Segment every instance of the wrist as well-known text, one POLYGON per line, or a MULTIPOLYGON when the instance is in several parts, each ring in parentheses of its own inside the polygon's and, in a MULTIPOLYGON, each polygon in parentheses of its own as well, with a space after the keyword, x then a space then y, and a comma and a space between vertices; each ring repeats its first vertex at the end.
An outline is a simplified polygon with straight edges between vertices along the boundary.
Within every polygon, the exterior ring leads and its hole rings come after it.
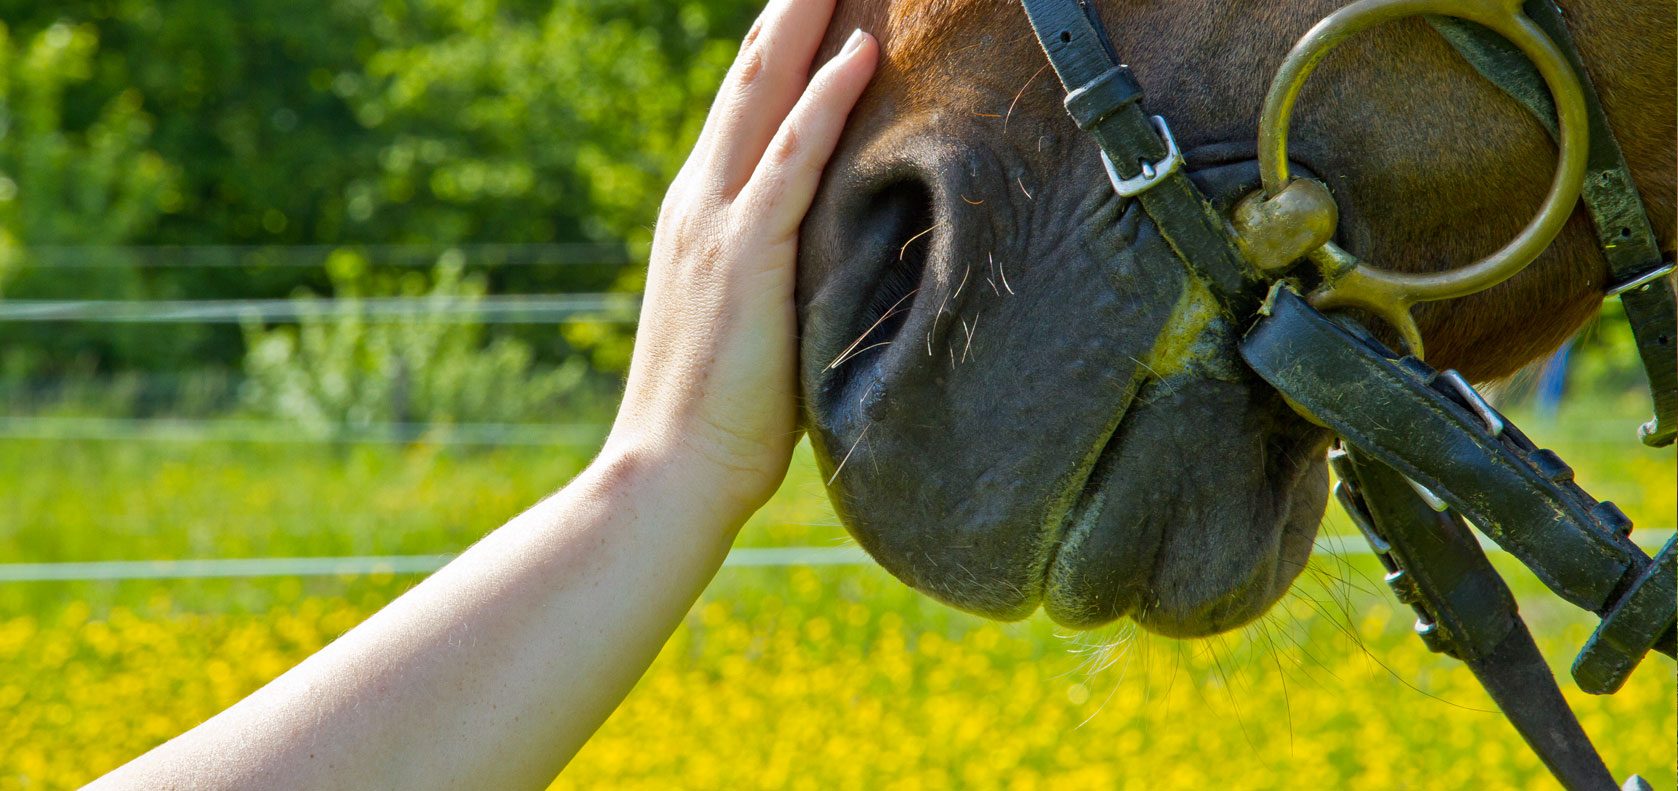
POLYGON ((646 514, 659 513, 678 515, 693 530, 717 536, 726 544, 731 542, 741 526, 767 500, 767 495, 758 496, 742 487, 737 474, 681 443, 622 439, 613 434, 585 474, 590 480, 590 487, 598 496, 646 514))

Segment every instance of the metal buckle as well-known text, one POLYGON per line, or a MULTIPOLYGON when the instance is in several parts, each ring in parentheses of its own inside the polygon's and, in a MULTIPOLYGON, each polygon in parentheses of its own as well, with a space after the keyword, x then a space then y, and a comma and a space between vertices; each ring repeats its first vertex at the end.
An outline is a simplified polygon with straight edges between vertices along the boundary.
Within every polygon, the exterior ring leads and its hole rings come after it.
POLYGON ((1486 430, 1494 437, 1501 437, 1506 425, 1500 414, 1484 398, 1460 373, 1453 369, 1440 372, 1440 378, 1449 385, 1466 401, 1468 406, 1482 421, 1486 430))
POLYGON ((1621 283, 1609 287, 1606 293, 1606 297, 1614 297, 1630 291, 1636 290, 1656 281, 1674 272, 1678 262, 1668 261, 1662 265, 1642 274, 1633 277, 1621 283))
POLYGON ((1177 143, 1165 119, 1155 114, 1151 119, 1167 150, 1166 156, 1155 162, 1143 162, 1141 173, 1134 177, 1127 179, 1120 176, 1106 150, 1101 151, 1100 158, 1113 187, 1119 196, 1128 198, 1140 195, 1167 179, 1179 170, 1184 160, 1177 143))

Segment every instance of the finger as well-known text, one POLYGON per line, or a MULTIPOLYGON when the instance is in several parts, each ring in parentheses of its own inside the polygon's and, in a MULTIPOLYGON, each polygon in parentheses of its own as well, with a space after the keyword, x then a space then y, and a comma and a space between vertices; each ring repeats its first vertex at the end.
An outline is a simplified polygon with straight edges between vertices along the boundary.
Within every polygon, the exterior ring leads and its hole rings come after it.
POLYGON ((707 162, 711 147, 710 142, 715 136, 724 107, 729 104, 729 86, 733 84, 735 76, 747 49, 751 47, 760 35, 767 16, 771 9, 766 7, 754 21, 742 40, 739 52, 727 72, 712 101, 688 159, 684 163, 683 172, 697 168, 699 163, 707 162))
POLYGON ((878 45, 871 35, 857 29, 837 56, 822 67, 780 126, 752 178, 742 191, 740 203, 762 221, 766 240, 772 243, 792 240, 810 206, 825 167, 832 154, 851 111, 875 70, 878 58, 878 45))
POLYGON ((807 82, 814 56, 824 38, 835 0, 774 0, 749 34, 716 99, 704 133, 712 175, 726 196, 735 193, 750 177, 780 123, 796 103, 807 82))

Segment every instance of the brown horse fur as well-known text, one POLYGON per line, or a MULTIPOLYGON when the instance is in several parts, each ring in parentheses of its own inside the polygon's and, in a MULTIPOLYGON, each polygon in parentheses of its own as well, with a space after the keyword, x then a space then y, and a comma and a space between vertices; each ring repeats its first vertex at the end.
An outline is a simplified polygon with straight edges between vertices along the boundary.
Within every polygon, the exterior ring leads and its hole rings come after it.
MULTIPOLYGON (((945 602, 998 617, 1021 617, 1041 604, 1057 621, 1084 628, 1129 615, 1156 632, 1189 636, 1226 630, 1259 616, 1302 571, 1326 503, 1325 432, 1306 424, 1237 360, 1238 327, 1209 315, 1179 263, 1134 204, 1113 196, 1091 141, 1061 110, 1062 94, 1016 0, 841 0, 827 51, 859 26, 883 43, 883 65, 852 117, 802 232, 799 266, 803 415, 836 508, 856 539, 894 575, 945 602)), ((1290 156, 1330 185, 1341 208, 1340 243, 1377 267, 1416 272, 1455 268, 1501 246, 1529 220, 1553 176, 1554 146, 1527 112, 1479 76, 1424 23, 1415 19, 1359 35, 1332 54, 1309 84, 1295 113, 1290 156)), ((1168 118, 1195 174, 1224 206, 1251 188, 1257 116, 1269 81, 1293 42, 1343 0, 1260 3, 1112 0, 1100 4, 1114 44, 1145 88, 1144 109, 1168 118)), ((1595 313, 1608 275, 1582 209, 1547 253, 1511 281, 1473 297, 1423 306, 1418 312, 1430 362, 1480 380, 1504 376, 1557 345, 1595 313)), ((1569 23, 1650 210, 1663 251, 1675 247, 1675 12, 1671 0, 1566 0, 1569 23)))
MULTIPOLYGON (((1499 248, 1528 221, 1552 178, 1555 148, 1540 126, 1517 103, 1480 77, 1419 19, 1365 33, 1339 48, 1312 78, 1296 112, 1289 156, 1330 178, 1341 208, 1341 234, 1355 253, 1379 267, 1420 273, 1454 268, 1499 248)), ((869 30, 881 40, 885 60, 858 114, 874 135, 880 124, 911 129, 932 117, 964 112, 974 119, 968 134, 1019 134, 1027 118, 1053 119, 1059 146, 1090 146, 1062 117, 1062 94, 1016 2, 1009 0, 855 0, 841 3, 831 29, 829 52, 854 28, 869 30)), ((1147 111, 1168 117, 1186 151, 1206 143, 1253 140, 1264 92, 1287 50, 1310 26, 1345 3, 1338 0, 1235 4, 1157 0, 1101 4, 1113 43, 1145 87, 1147 111)), ((1575 0, 1564 4, 1573 36, 1648 207, 1663 253, 1674 251, 1678 124, 1675 118, 1674 4, 1667 0, 1575 0)), ((1476 381, 1505 376, 1560 344, 1597 312, 1608 271, 1582 208, 1549 251, 1511 281, 1478 295, 1418 309, 1432 363, 1461 370, 1476 381)), ((1051 184, 1050 189, 1101 189, 1099 172, 1083 184, 1051 184)))

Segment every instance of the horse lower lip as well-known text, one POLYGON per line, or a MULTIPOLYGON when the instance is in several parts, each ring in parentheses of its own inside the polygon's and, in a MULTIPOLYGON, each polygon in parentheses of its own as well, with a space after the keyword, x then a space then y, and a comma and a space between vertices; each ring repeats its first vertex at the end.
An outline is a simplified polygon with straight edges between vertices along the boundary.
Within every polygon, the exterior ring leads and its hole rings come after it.
POLYGON ((1088 463, 1088 470, 1074 488, 1069 505, 1059 524, 1053 531, 1044 574, 1046 585, 1048 573, 1053 570, 1068 540, 1077 529, 1088 524, 1086 518, 1092 503, 1092 496, 1098 492, 1102 485, 1100 473, 1103 461, 1116 451, 1116 442, 1128 404, 1121 411, 1116 424, 1088 463))
MULTIPOLYGON (((1052 616, 1060 618, 1057 614, 1084 609, 1076 594, 1056 585, 1055 580, 1074 572, 1067 566, 1089 562, 1087 558, 1073 556, 1084 539, 1101 527, 1101 517, 1106 501, 1103 491, 1109 480, 1109 468, 1116 463, 1120 449, 1122 430, 1137 388, 1133 388, 1131 397, 1122 405, 1112 430, 1089 462, 1087 475, 1078 484, 1065 514, 1053 535, 1047 558, 1041 574, 1042 586, 1041 600, 1052 616)), ((1120 612, 1110 613, 1105 621, 1122 617, 1134 609, 1134 603, 1127 603, 1120 612)), ((1086 625, 1068 623, 1072 626, 1086 625)))

